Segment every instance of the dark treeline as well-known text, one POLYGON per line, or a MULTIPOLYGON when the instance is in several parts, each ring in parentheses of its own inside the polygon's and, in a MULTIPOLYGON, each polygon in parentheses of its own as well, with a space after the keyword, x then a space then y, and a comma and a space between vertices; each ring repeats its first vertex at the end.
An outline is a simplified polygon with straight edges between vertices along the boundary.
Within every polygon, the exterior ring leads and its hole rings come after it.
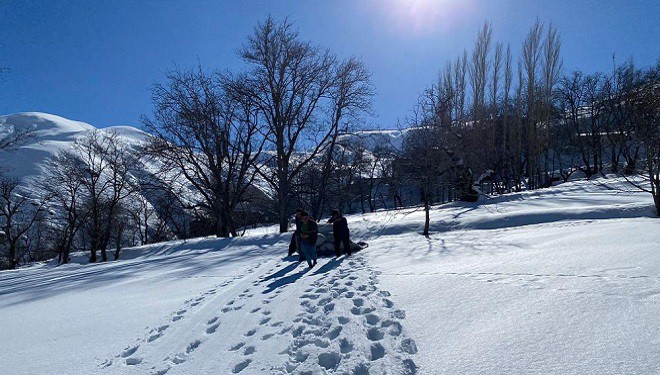
MULTIPOLYGON (((559 32, 537 20, 522 43, 521 56, 513 57, 510 46, 493 41, 491 24, 485 23, 473 45, 439 70, 438 80, 429 86, 398 130, 362 131, 364 115, 370 115, 373 92, 369 73, 358 59, 340 59, 332 53, 301 39, 289 21, 277 22, 270 18, 257 25, 239 52, 245 68, 236 72, 200 67, 172 70, 152 90, 154 112, 142 120, 152 137, 142 144, 128 144, 115 134, 97 131, 79 139, 71 151, 61 152, 46 163, 44 177, 26 189, 19 181, 3 176, 0 181, 1 267, 6 268, 54 256, 66 264, 72 251, 87 250, 91 261, 117 259, 122 247, 203 235, 238 236, 250 225, 278 223, 281 232, 287 231, 288 218, 295 207, 302 206, 319 219, 335 207, 349 213, 418 206, 426 210, 425 234, 429 234, 431 205, 456 200, 477 201, 479 194, 498 194, 543 188, 578 175, 587 179, 614 173, 652 195, 660 216, 660 65, 638 69, 631 61, 613 68, 612 72, 563 72, 559 32)), ((22 133, 0 145, 5 149, 30 135, 22 133)))

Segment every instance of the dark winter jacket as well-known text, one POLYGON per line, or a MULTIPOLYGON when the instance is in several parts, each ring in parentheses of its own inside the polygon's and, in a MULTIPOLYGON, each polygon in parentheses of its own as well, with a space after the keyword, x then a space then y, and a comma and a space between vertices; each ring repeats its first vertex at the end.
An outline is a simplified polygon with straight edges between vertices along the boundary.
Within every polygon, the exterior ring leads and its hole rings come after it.
POLYGON ((307 238, 301 238, 301 240, 306 241, 311 244, 316 244, 318 236, 318 227, 317 222, 310 218, 307 223, 307 227, 306 231, 304 228, 304 225, 301 221, 300 232, 300 233, 305 234, 309 235, 308 236, 307 238))
POLYGON ((331 217, 328 221, 328 223, 332 223, 333 227, 333 233, 334 237, 339 238, 343 238, 349 236, 349 231, 346 218, 341 215, 335 217, 331 217))
POLYGON ((298 235, 299 234, 303 223, 301 218, 297 216, 294 216, 295 224, 295 231, 298 235))

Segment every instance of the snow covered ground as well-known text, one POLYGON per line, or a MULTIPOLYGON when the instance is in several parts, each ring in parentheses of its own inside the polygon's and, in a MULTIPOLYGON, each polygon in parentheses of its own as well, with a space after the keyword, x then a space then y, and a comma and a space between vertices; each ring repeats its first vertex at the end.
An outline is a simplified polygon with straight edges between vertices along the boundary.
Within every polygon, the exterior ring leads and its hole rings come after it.
POLYGON ((126 251, 122 260, 103 264, 40 265, 0 273, 0 374, 413 374, 660 374, 660 221, 655 215, 649 195, 630 191, 609 179, 575 182, 540 191, 508 195, 477 204, 453 203, 433 208, 431 237, 419 236, 424 212, 415 210, 391 211, 349 217, 354 239, 369 241, 369 248, 348 258, 322 258, 313 270, 285 256, 289 236, 277 234, 275 228, 259 229, 237 239, 199 239, 147 246, 126 251))

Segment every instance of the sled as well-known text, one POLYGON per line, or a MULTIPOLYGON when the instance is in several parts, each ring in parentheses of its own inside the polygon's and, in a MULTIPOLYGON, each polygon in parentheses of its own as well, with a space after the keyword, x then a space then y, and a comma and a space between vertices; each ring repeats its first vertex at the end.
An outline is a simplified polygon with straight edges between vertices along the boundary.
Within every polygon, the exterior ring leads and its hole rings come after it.
MULTIPOLYGON (((320 224, 318 228, 318 238, 316 243, 317 249, 317 254, 320 256, 328 255, 333 256, 335 255, 334 250, 334 243, 333 228, 331 224, 320 224)), ((351 249, 352 253, 362 250, 368 247, 367 243, 362 241, 355 243, 357 242, 350 241, 351 249)), ((346 253, 342 243, 340 246, 342 253, 346 253)))

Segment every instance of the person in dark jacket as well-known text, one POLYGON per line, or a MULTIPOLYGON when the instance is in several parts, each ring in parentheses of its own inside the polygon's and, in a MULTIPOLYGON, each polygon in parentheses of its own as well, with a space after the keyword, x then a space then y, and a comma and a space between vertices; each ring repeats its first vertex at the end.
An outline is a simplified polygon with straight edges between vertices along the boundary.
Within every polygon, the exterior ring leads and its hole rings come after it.
POLYGON ((316 244, 318 236, 318 224, 311 218, 310 218, 307 212, 303 211, 301 215, 302 224, 300 230, 300 246, 310 268, 311 268, 317 264, 317 257, 316 244))
POLYGON ((344 244, 343 245, 344 252, 348 255, 352 254, 349 230, 346 218, 341 214, 339 210, 334 209, 330 218, 327 223, 332 223, 333 227, 334 247, 335 254, 338 258, 341 255, 340 244, 344 244))
POLYGON ((294 216, 295 224, 295 230, 291 238, 291 242, 290 243, 288 252, 288 256, 292 256, 297 250, 299 254, 299 261, 304 260, 302 252, 301 253, 299 244, 300 240, 300 227, 302 224, 301 213, 302 215, 303 209, 301 208, 297 208, 294 216))

